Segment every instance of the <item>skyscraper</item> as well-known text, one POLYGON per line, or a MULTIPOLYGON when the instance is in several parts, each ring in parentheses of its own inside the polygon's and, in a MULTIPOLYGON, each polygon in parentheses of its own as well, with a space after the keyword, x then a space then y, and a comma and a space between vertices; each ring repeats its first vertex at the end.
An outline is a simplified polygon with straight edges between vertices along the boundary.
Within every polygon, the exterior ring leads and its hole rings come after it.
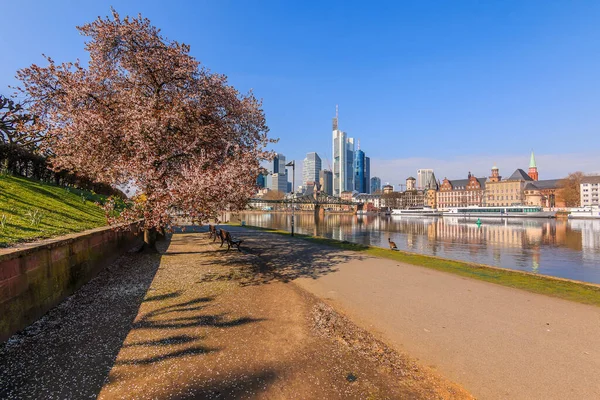
POLYGON ((286 163, 286 159, 284 155, 279 153, 276 153, 271 165, 271 173, 282 173, 286 174, 287 173, 285 165, 286 163))
POLYGON ((433 169, 420 169, 418 170, 417 171, 417 190, 421 190, 425 188, 427 184, 430 180, 433 175, 433 169))
POLYGON ((360 141, 358 141, 358 147, 354 154, 355 154, 354 163, 354 174, 353 178, 354 190, 360 193, 370 193, 370 158, 366 156, 364 152, 360 148, 360 141))
POLYGON ((261 173, 259 173, 257 177, 257 179, 256 183, 258 188, 265 188, 266 186, 266 176, 261 173))
POLYGON ((381 190, 381 179, 378 177, 372 177, 370 180, 370 193, 372 194, 376 192, 381 190))
POLYGON ((303 164, 303 180, 302 184, 307 185, 319 182, 319 173, 321 170, 321 159, 316 152, 307 153, 307 155, 303 164))
POLYGON ((284 193, 288 192, 288 180, 287 171, 285 166, 286 162, 286 159, 284 155, 277 152, 270 166, 270 171, 269 180, 267 178, 268 188, 273 191, 278 191, 284 193))
POLYGON ((321 187, 321 191, 326 194, 331 196, 332 194, 333 196, 333 176, 332 171, 328 170, 321 170, 319 174, 319 182, 321 187))
POLYGON ((366 157, 365 160, 365 175, 364 179, 365 193, 371 193, 370 188, 370 157, 366 157))
POLYGON ((333 132, 332 136, 333 142, 333 147, 332 151, 333 157, 333 195, 338 196, 344 191, 349 191, 353 190, 353 177, 354 173, 353 169, 354 157, 354 139, 347 137, 346 133, 338 129, 338 109, 336 105, 336 116, 333 120, 333 132))
POLYGON ((365 186, 365 154, 361 149, 360 151, 360 144, 358 148, 355 153, 354 172, 354 187, 353 189, 359 193, 366 193, 365 186))
POLYGON ((275 173, 271 175, 271 186, 268 188, 273 191, 278 191, 282 193, 287 193, 289 188, 288 189, 288 185, 287 174, 283 173, 275 173))

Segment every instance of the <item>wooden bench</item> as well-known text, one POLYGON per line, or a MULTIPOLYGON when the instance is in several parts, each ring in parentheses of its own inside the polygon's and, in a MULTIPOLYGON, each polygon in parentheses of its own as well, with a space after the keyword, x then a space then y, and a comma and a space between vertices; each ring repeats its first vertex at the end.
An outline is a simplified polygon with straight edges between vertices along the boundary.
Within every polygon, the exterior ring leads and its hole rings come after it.
POLYGON ((236 238, 232 237, 229 231, 222 229, 221 228, 220 233, 222 241, 221 247, 226 241, 228 246, 227 250, 228 252, 231 247, 235 247, 241 252, 240 246, 243 241, 243 240, 236 238))

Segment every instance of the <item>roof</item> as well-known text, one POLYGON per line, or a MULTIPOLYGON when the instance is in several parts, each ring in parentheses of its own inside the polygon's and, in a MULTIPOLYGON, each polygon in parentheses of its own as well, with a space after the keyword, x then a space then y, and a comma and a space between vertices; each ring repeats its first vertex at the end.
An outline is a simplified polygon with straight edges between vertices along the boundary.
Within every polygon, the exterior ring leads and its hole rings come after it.
POLYGON ((535 183, 529 182, 525 185, 524 190, 534 190, 539 189, 533 184, 535 183))
POLYGON ((529 168, 537 168, 536 165, 535 159, 534 157, 534 153, 532 149, 530 160, 529 168))
POLYGON ((600 175, 595 175, 591 176, 585 176, 581 179, 581 183, 589 183, 596 184, 600 183, 600 175))
POLYGON ((417 180, 413 177, 411 176, 407 178, 407 180, 411 180, 415 181, 417 180))
MULTIPOLYGON (((459 179, 455 180, 449 180, 449 181, 455 191, 458 187, 465 189, 466 187, 469 183, 469 179, 459 179)), ((485 188, 486 178, 476 178, 479 182, 481 186, 482 189, 485 188)))
POLYGON ((538 181, 528 182, 524 188, 526 190, 533 190, 537 189, 541 190, 548 189, 554 189, 558 188, 558 185, 561 180, 562 179, 551 179, 549 180, 542 180, 538 181))
POLYGON ((533 179, 526 173, 522 169, 518 169, 506 180, 510 180, 529 181, 533 181, 533 179))
POLYGON ((557 188, 559 183, 562 179, 552 179, 548 180, 543 180, 535 181, 534 184, 537 188, 542 189, 550 189, 557 188))

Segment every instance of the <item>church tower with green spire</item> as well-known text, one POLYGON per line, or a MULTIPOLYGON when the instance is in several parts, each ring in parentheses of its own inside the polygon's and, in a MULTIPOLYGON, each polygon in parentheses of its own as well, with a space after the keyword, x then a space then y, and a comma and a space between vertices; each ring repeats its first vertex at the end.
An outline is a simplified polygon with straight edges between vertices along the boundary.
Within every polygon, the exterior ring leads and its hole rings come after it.
POLYGON ((538 172, 534 156, 534 153, 532 149, 529 167, 528 174, 534 181, 538 181, 538 172))

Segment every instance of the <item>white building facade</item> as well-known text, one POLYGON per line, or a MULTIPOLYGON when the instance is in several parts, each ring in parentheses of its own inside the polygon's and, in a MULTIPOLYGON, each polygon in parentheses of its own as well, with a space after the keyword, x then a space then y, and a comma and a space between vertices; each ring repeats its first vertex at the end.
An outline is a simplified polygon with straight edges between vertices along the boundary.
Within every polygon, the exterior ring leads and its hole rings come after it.
POLYGON ((600 206, 600 176, 586 176, 581 179, 580 188, 580 202, 581 206, 600 206))
POLYGON ((343 191, 353 191, 353 173, 354 155, 355 147, 353 138, 348 138, 345 132, 338 129, 338 115, 336 106, 336 116, 333 120, 333 132, 332 136, 333 146, 332 150, 333 158, 333 195, 339 197, 343 191))

